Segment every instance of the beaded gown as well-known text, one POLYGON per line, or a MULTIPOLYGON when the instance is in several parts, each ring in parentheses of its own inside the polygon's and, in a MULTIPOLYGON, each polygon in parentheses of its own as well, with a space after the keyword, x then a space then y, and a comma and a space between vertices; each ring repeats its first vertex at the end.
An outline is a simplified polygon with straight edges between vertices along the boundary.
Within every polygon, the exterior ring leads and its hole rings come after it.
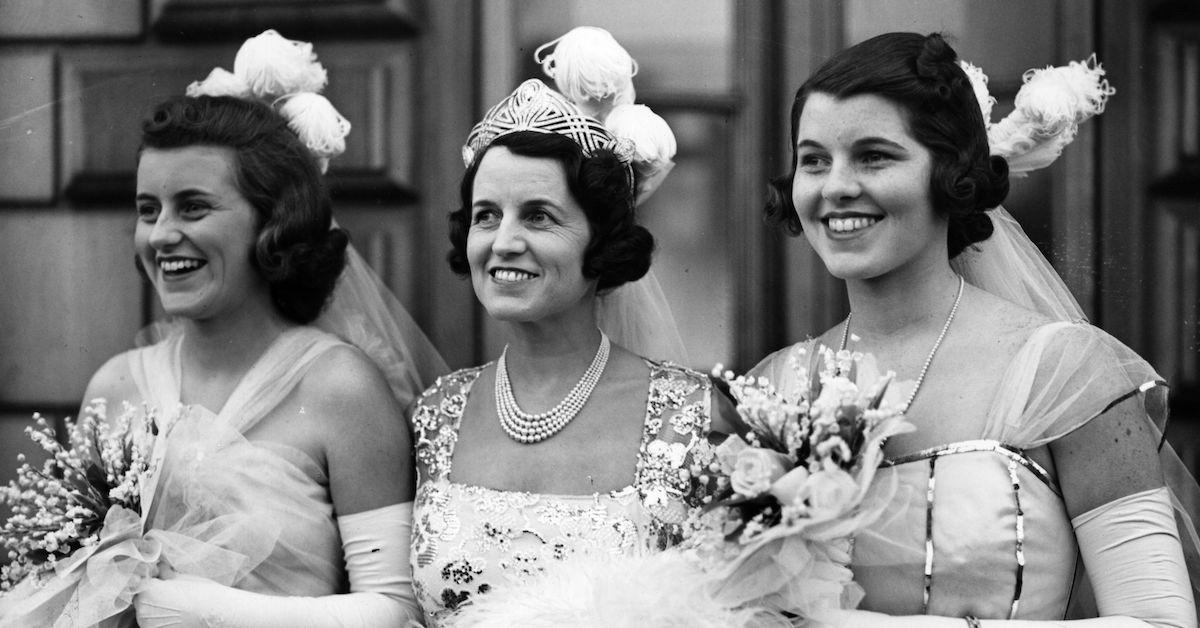
MULTIPOLYGON (((894 479, 899 487, 878 521, 854 539, 852 564, 855 579, 866 591, 860 608, 896 615, 924 614, 995 619, 1059 619, 1080 614, 1083 582, 1076 574, 1082 567, 1072 525, 1055 479, 1025 452, 1046 445, 1103 413, 1112 404, 1129 397, 1140 397, 1156 429, 1161 428, 1163 381, 1145 361, 1106 333, 1085 323, 1053 322, 1035 329, 1007 367, 977 439, 941 445, 886 461, 871 490, 888 490, 894 479)), ((751 372, 768 378, 785 391, 796 385, 795 356, 813 356, 813 340, 775 352, 751 372)))
POLYGON ((546 562, 584 556, 645 554, 662 550, 681 541, 682 523, 703 497, 684 472, 695 462, 711 460, 713 449, 708 441, 712 386, 707 377, 676 365, 647 361, 649 393, 633 483, 619 490, 585 495, 556 495, 500 490, 452 481, 453 454, 468 395, 485 366, 461 370, 443 377, 420 397, 412 416, 419 482, 415 499, 411 558, 415 591, 429 626, 446 624, 456 610, 501 582, 517 582, 540 571, 546 562))

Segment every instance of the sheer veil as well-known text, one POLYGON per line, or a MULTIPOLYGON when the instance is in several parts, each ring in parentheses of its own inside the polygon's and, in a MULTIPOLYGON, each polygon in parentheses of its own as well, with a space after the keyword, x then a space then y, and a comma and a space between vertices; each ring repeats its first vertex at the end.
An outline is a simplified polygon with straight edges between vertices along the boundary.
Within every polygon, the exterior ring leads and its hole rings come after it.
POLYGON ((986 240, 966 249, 951 261, 951 267, 968 282, 991 293, 1056 320, 1087 322, 1086 316, 1064 282, 1017 222, 1002 206, 988 212, 994 227, 993 234, 986 240))
POLYGON ((346 263, 330 301, 314 325, 343 339, 365 352, 383 372, 394 396, 405 408, 440 375, 449 371, 443 359, 406 310, 352 246, 347 246, 346 263))
POLYGON ((669 361, 684 365, 688 364, 687 352, 666 298, 654 273, 650 271, 641 279, 618 287, 596 299, 596 314, 598 325, 614 342, 641 356, 658 361, 669 361))

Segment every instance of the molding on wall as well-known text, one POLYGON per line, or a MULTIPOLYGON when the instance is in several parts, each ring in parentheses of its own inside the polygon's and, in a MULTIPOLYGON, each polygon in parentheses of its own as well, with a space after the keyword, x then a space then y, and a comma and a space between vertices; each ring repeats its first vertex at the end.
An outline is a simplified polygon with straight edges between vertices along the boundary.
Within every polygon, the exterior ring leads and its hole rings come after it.
POLYGON ((341 38, 361 39, 372 38, 401 39, 415 36, 422 28, 416 0, 292 0, 285 2, 262 2, 250 3, 233 0, 162 0, 152 9, 151 28, 160 39, 173 42, 218 41, 239 41, 258 34, 267 29, 275 29, 290 38, 303 40, 341 38))

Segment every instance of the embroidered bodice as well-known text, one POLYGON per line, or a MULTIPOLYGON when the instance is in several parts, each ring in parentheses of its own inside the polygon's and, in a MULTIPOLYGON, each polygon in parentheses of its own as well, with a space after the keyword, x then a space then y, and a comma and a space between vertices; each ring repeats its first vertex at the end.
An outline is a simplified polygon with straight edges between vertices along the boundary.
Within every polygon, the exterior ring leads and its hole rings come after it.
POLYGON ((429 625, 436 625, 471 598, 487 592, 495 583, 520 579, 537 572, 548 561, 583 555, 633 555, 665 549, 681 541, 682 524, 692 509, 699 506, 706 490, 694 480, 692 471, 714 459, 709 441, 711 384, 705 376, 672 364, 649 362, 649 393, 633 484, 622 489, 588 495, 553 495, 501 490, 452 482, 451 462, 468 394, 484 367, 462 370, 443 377, 420 398, 412 417, 418 472, 411 557, 415 589, 429 625))

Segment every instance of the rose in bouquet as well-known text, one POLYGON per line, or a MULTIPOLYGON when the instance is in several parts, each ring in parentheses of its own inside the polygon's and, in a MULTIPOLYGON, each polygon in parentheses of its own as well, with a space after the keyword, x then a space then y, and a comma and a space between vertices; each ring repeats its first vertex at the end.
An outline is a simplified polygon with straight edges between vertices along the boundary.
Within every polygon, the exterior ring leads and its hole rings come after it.
POLYGON ((696 517, 687 547, 698 556, 712 579, 709 591, 732 607, 754 606, 803 616, 819 608, 854 607, 862 596, 848 569, 852 536, 877 518, 891 492, 871 489, 886 438, 912 429, 897 405, 885 403, 893 374, 879 375, 870 356, 821 348, 812 369, 802 349, 791 360, 793 385, 786 392, 765 379, 713 370, 737 403, 738 414, 749 429, 742 435, 732 435, 717 448, 718 488, 710 507, 696 517))
POLYGON ((16 480, 0 490, 0 498, 11 508, 11 515, 0 531, 0 541, 10 562, 0 569, 0 625, 94 625, 108 619, 115 623, 128 606, 141 581, 150 576, 157 558, 154 546, 142 540, 141 508, 142 486, 153 471, 151 461, 157 430, 153 410, 138 411, 126 403, 121 414, 110 420, 103 399, 90 403, 76 420, 67 419, 65 439, 57 440, 55 431, 41 415, 33 415, 37 428, 27 427, 26 432, 48 455, 39 468, 21 458, 16 480))

